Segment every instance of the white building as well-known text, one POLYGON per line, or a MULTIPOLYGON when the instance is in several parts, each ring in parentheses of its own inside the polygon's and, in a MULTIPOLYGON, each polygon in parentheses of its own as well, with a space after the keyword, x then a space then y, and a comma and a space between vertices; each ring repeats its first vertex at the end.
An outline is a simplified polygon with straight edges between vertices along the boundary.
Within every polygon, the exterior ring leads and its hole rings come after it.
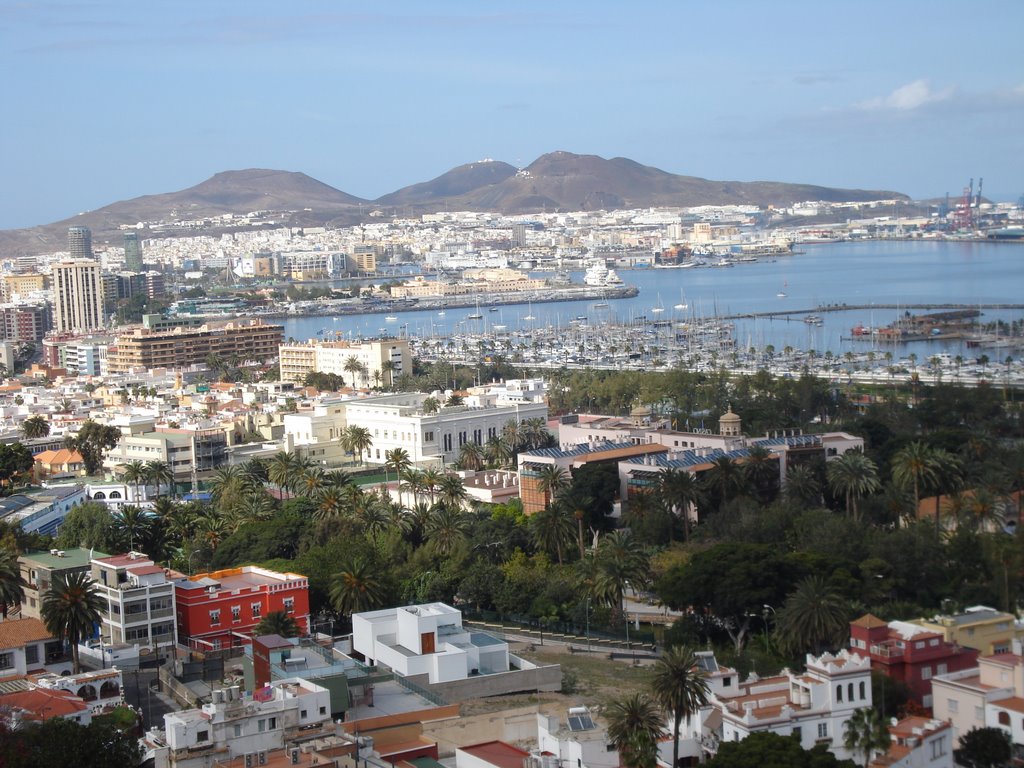
MULTIPOLYGON (((302 733, 313 737, 315 729, 331 724, 329 690, 301 678, 289 678, 275 681, 249 695, 244 694, 238 686, 212 691, 212 701, 201 708, 164 714, 164 729, 151 731, 146 735, 156 767, 211 768, 216 765, 226 765, 226 761, 251 755, 253 768, 267 764, 267 754, 285 748, 287 743, 302 733)), ((298 752, 291 764, 300 764, 298 757, 304 750, 294 747, 298 752)))
POLYGON ((369 664, 383 664, 402 676, 427 675, 431 684, 462 680, 472 675, 506 672, 510 669, 508 644, 482 632, 471 632, 463 628, 461 612, 443 603, 426 604, 353 614, 353 650, 363 655, 369 664))
POLYGON ((586 707, 571 707, 563 723, 562 718, 537 713, 538 745, 537 752, 531 756, 531 768, 557 768, 561 766, 571 766, 577 768, 616 768, 620 765, 619 752, 607 744, 607 731, 597 725, 586 707))
POLYGON ((680 757, 694 757, 702 750, 712 755, 717 752, 719 743, 726 741, 740 741, 755 732, 771 732, 784 736, 797 736, 805 750, 823 742, 840 759, 857 759, 843 744, 847 722, 856 710, 872 706, 870 659, 844 650, 836 655, 806 656, 806 672, 800 674, 785 670, 775 676, 759 679, 755 674, 742 683, 735 670, 719 666, 711 652, 698 653, 698 660, 707 677, 711 694, 709 705, 687 723, 689 741, 680 745, 680 757))
MULTIPOLYGON (((396 393, 346 403, 346 419, 349 426, 355 425, 368 429, 373 441, 367 460, 383 464, 387 451, 397 448, 405 449, 413 463, 439 459, 449 463, 457 460, 462 444, 474 442, 482 446, 491 438, 500 435, 504 424, 510 420, 523 421, 527 419, 548 417, 546 402, 525 402, 498 406, 477 399, 471 404, 443 407, 432 413, 425 413, 423 406, 429 395, 421 393, 396 393)), ((438 393, 434 398, 443 402, 446 397, 438 393)))
POLYGON ((90 563, 91 576, 103 601, 101 636, 104 642, 111 644, 127 644, 153 648, 175 644, 177 639, 175 617, 175 595, 173 582, 169 580, 167 572, 142 553, 130 552, 126 554, 93 559, 90 563))
POLYGON ((53 638, 40 619, 29 617, 27 618, 10 618, 0 622, 0 677, 22 676, 31 671, 42 670, 47 661, 47 647, 53 653, 60 653, 60 641, 53 638))
POLYGON ((379 341, 356 342, 338 341, 312 341, 279 345, 280 381, 301 383, 308 373, 319 372, 341 376, 347 384, 354 387, 376 385, 390 386, 394 379, 405 373, 412 373, 412 360, 407 339, 388 339, 379 341), (362 368, 360 372, 349 370, 345 366, 353 367, 352 359, 362 368))

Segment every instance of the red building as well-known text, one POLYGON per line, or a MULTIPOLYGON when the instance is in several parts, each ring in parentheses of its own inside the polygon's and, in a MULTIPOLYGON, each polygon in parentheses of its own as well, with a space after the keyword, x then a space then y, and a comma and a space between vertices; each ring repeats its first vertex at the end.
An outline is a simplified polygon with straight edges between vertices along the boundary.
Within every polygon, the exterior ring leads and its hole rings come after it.
POLYGON ((915 702, 927 708, 932 706, 931 678, 937 675, 955 672, 975 667, 979 651, 944 641, 943 634, 909 623, 898 621, 886 622, 869 613, 850 623, 850 649, 871 658, 872 669, 878 669, 891 678, 901 681, 907 685, 915 702))
POLYGON ((309 633, 309 617, 308 578, 292 573, 281 573, 254 566, 246 566, 196 575, 175 583, 175 594, 179 642, 201 650, 240 646, 249 642, 254 629, 267 614, 277 611, 284 611, 295 620, 301 632, 309 633))

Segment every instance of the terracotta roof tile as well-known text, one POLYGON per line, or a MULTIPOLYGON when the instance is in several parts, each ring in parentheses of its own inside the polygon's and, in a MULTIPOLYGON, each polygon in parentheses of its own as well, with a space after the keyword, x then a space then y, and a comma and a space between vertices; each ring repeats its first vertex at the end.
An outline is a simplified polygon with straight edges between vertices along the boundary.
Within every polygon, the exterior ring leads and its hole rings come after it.
POLYGON ((869 613, 855 620, 850 622, 851 626, 855 626, 870 629, 889 626, 887 622, 869 613))
POLYGON ((20 619, 11 619, 0 621, 0 649, 11 649, 23 647, 27 643, 52 638, 51 634, 40 619, 32 618, 22 618, 20 619))

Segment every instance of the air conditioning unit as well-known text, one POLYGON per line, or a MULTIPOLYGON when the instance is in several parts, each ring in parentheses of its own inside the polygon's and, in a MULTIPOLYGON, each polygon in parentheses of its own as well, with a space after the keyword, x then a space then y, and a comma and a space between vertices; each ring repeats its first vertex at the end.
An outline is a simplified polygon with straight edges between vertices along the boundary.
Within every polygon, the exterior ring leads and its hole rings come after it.
POLYGON ((267 765, 267 752, 264 750, 262 750, 257 753, 258 761, 258 766, 263 766, 267 765))
POLYGON ((290 763, 293 765, 298 765, 300 756, 300 749, 296 747, 292 747, 290 751, 290 763))
POLYGON ((255 768, 255 755, 252 753, 248 753, 244 755, 244 764, 245 768, 255 768))

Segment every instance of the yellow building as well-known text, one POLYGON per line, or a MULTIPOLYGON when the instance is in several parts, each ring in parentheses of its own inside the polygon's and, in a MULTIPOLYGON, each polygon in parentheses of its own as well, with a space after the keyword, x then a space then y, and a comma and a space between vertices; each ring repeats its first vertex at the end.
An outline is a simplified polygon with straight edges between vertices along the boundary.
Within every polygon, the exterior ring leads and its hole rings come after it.
POLYGON ((15 295, 24 296, 34 292, 46 290, 47 280, 45 275, 34 273, 26 274, 19 274, 7 275, 0 284, 0 293, 5 302, 11 302, 15 295))
POLYGON ((408 341, 403 338, 358 343, 341 341, 281 344, 278 351, 281 381, 302 382, 307 374, 312 372, 331 373, 341 376, 347 384, 357 387, 375 385, 390 386, 393 380, 404 373, 412 373, 412 361, 408 341), (357 372, 345 368, 353 358, 361 367, 361 371, 357 372))
POLYGON ((1014 615, 983 606, 971 607, 961 614, 913 620, 911 623, 943 634, 946 641, 956 643, 964 647, 976 649, 982 656, 1010 652, 1013 640, 1024 638, 1024 626, 1018 625, 1014 615))

